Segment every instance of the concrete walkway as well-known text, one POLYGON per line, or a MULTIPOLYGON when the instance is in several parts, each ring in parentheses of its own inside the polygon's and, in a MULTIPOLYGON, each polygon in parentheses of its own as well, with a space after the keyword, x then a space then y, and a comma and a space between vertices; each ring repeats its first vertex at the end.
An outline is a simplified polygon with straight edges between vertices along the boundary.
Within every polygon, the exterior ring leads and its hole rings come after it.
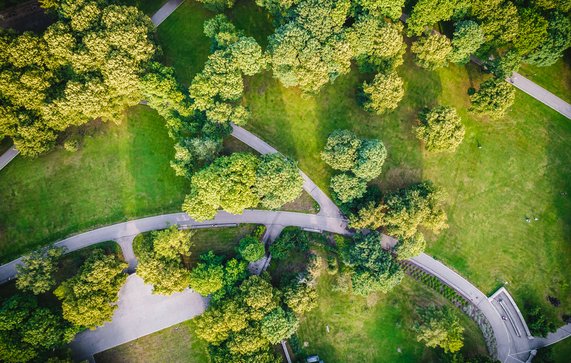
POLYGON ((1 170, 16 157, 19 153, 19 152, 13 145, 11 148, 7 150, 4 154, 0 155, 0 170, 1 170))
POLYGON ((535 338, 532 343, 533 349, 537 349, 551 345, 568 338, 571 337, 571 323, 569 323, 559 328, 556 332, 550 333, 544 338, 535 338))
POLYGON ((562 99, 516 72, 514 72, 511 77, 506 80, 519 89, 551 108, 558 112, 569 119, 571 119, 571 105, 562 99))
POLYGON ((182 4, 184 0, 170 0, 162 6, 151 18, 151 20, 156 28, 182 4))
POLYGON ((156 295, 152 294, 152 286, 145 284, 139 276, 133 274, 128 277, 125 285, 120 289, 118 307, 114 314, 111 322, 95 330, 87 330, 77 335, 71 345, 74 361, 91 360, 94 354, 101 352, 190 319, 204 312, 208 304, 207 299, 189 289, 169 296, 156 295))

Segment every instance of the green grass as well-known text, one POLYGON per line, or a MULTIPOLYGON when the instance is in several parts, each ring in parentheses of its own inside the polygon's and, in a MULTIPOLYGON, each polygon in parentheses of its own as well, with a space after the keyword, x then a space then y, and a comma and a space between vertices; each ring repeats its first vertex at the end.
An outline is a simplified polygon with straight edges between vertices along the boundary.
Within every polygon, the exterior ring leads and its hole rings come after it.
POLYGON ((60 148, 36 159, 16 158, 0 174, 0 261, 6 262, 41 245, 53 242, 68 235, 100 226, 144 216, 179 211, 186 191, 185 179, 175 176, 169 164, 174 154, 173 143, 168 136, 162 119, 147 107, 137 106, 127 111, 125 120, 119 125, 94 123, 82 131, 86 134, 81 150, 73 154, 60 148))
MULTIPOLYGON (((303 350, 306 355, 318 354, 325 362, 427 362, 438 361, 435 351, 416 341, 414 333, 411 328, 416 320, 416 307, 431 304, 449 304, 439 295, 406 276, 402 284, 386 295, 374 295, 367 298, 346 295, 332 290, 335 277, 328 275, 324 272, 321 276, 318 285, 319 304, 317 309, 306 314, 301 323, 298 334, 301 345, 308 344, 303 350), (329 333, 325 329, 329 325, 329 333)), ((477 325, 457 309, 465 330, 464 336, 465 344, 462 353, 469 356, 487 354, 482 335, 477 325)))
POLYGON ((568 102, 571 102, 571 52, 567 51, 564 59, 561 59, 553 65, 548 67, 537 67, 529 65, 523 65, 518 72, 553 93, 557 96, 568 102))
POLYGON ((148 363, 155 362, 169 362, 202 363, 208 361, 208 356, 206 350, 206 344, 195 336, 192 321, 188 321, 170 327, 160 331, 143 337, 95 355, 96 362, 101 363, 107 362, 112 363, 144 362, 148 363))

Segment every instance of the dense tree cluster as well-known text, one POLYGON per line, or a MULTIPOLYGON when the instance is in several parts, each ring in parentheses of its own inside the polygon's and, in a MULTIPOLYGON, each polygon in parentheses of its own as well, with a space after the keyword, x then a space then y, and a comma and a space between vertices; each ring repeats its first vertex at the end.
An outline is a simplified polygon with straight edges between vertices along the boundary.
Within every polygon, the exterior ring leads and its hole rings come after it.
POLYGON ((303 181, 295 165, 280 154, 265 155, 261 158, 248 153, 235 153, 230 156, 220 157, 209 166, 194 174, 191 179, 191 192, 186 198, 182 209, 196 220, 202 221, 214 218, 219 208, 231 213, 240 214, 244 209, 255 207, 260 204, 268 208, 276 208, 295 199, 301 194, 303 181), (277 180, 279 184, 279 190, 275 190, 277 180))
POLYGON ((117 302, 119 290, 126 280, 126 276, 123 272, 127 264, 118 260, 114 255, 105 255, 102 250, 96 249, 83 264, 77 274, 64 282, 53 292, 62 303, 63 317, 75 326, 93 329, 111 320, 117 302))
POLYGON ((425 148, 429 151, 439 152, 440 151, 455 151, 464 138, 465 130, 460 118, 454 108, 446 106, 438 106, 419 115, 421 125, 416 128, 416 134, 418 138, 424 142, 425 148))
POLYGON ((58 133, 73 125, 80 125, 96 118, 117 122, 121 121, 124 108, 138 104, 143 96, 141 79, 156 50, 152 40, 153 25, 148 17, 134 7, 113 5, 105 6, 94 0, 60 1, 55 8, 59 19, 40 35, 28 32, 19 35, 9 31, 1 31, 0 39, 0 134, 11 137, 22 155, 37 155, 50 149, 55 143, 58 133))
POLYGON ((427 346, 432 348, 439 347, 443 348, 445 352, 457 352, 463 347, 463 333, 464 329, 460 322, 459 318, 456 314, 453 309, 447 306, 438 307, 431 305, 418 310, 419 316, 419 320, 415 327, 418 342, 422 342, 427 346))
POLYGON ((152 232, 150 240, 144 240, 138 255, 139 263, 137 267, 137 274, 142 278, 145 283, 153 285, 153 293, 165 295, 170 295, 176 292, 181 292, 189 286, 190 282, 190 272, 182 265, 181 256, 190 256, 190 249, 193 245, 192 240, 192 233, 188 230, 179 230, 176 226, 172 226, 165 230, 157 232, 152 232))
POLYGON ((49 361, 49 356, 53 357, 54 353, 65 356, 64 348, 71 340, 75 334, 75 329, 61 318, 61 315, 45 307, 40 307, 36 298, 32 296, 16 294, 5 300, 0 308, 0 359, 4 362, 18 362, 49 361))
POLYGON ((22 258, 22 264, 17 266, 17 274, 16 287, 20 290, 30 292, 36 295, 48 292, 54 287, 56 283, 54 275, 57 270, 59 260, 65 251, 65 248, 51 247, 52 246, 36 251, 22 258))
POLYGON ((345 172, 345 173, 334 176, 331 180, 331 188, 337 200, 343 203, 348 203, 363 196, 366 190, 366 186, 367 182, 379 176, 387 155, 386 149, 381 141, 376 139, 360 139, 355 134, 348 130, 335 130, 329 136, 324 149, 321 153, 321 158, 330 166, 334 169, 345 172))

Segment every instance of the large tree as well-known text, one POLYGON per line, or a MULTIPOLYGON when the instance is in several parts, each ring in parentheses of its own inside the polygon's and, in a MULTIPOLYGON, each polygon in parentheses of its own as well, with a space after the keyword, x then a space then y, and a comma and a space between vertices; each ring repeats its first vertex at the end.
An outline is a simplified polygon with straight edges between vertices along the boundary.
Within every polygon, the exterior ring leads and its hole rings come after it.
POLYGON ((416 323, 415 329, 417 336, 417 340, 432 348, 439 347, 443 348, 445 352, 457 352, 463 345, 463 332, 464 330, 456 313, 448 306, 437 307, 433 305, 419 309, 419 322, 416 323))
POLYGON ((303 190, 303 180, 295 163, 280 154, 275 153, 261 156, 260 161, 256 171, 256 192, 260 199, 260 203, 262 207, 270 209, 277 209, 289 202, 296 200, 301 194, 303 190))
POLYGON ((333 176, 331 179, 330 184, 331 189, 336 200, 342 203, 348 203, 354 200, 358 199, 364 195, 366 191, 366 181, 355 176, 349 173, 344 173, 333 176))
POLYGON ((456 8, 461 3, 460 0, 419 0, 414 6, 410 16, 407 20, 408 33, 411 35, 419 35, 425 31, 427 27, 429 27, 438 22, 449 20, 452 16, 456 8))
POLYGON ((476 52, 485 41, 485 35, 482 29, 475 21, 469 20, 463 20, 465 21, 460 21, 455 24, 455 30, 452 39, 452 50, 449 56, 449 60, 454 63, 466 64, 470 59, 470 55, 476 52))
POLYGON ((524 58, 528 63, 539 66, 548 66, 553 64, 563 56, 563 52, 571 46, 571 21, 567 16, 560 12, 553 12, 548 19, 547 36, 539 46, 524 58))
POLYGON ((334 130, 329 136, 324 149, 321 153, 321 159, 334 169, 342 171, 347 171, 352 169, 356 162, 357 154, 362 142, 355 134, 348 130, 334 130))
POLYGON ((371 83, 364 82, 363 87, 363 91, 366 99, 364 106, 366 110, 380 114, 396 109, 398 105, 404 96, 404 82, 395 71, 385 75, 380 73, 375 76, 371 83))
POLYGON ((34 252, 22 258, 22 264, 17 266, 17 275, 16 286, 19 290, 31 292, 36 295, 45 293, 52 289, 56 283, 54 274, 57 270, 59 260, 65 251, 65 248, 52 247, 48 247, 34 252))
POLYGON ((465 130, 460 118, 454 108, 447 106, 438 106, 428 111, 422 112, 419 117, 421 124, 416 129, 416 134, 418 138, 424 142, 425 148, 429 151, 439 152, 442 151, 455 151, 464 138, 465 130))
POLYGON ((447 65, 449 55, 452 50, 452 46, 450 40, 444 35, 434 32, 430 32, 429 34, 422 37, 411 45, 411 52, 415 54, 415 63, 421 67, 431 70, 443 67, 447 65))
POLYGON ((513 103, 515 99, 515 91, 514 87, 500 78, 493 77, 483 82, 480 86, 479 90, 470 96, 472 110, 478 113, 487 115, 494 119, 502 118, 513 103))
POLYGON ((386 16, 397 22, 402 14, 402 9, 405 4, 405 0, 356 0, 354 3, 364 12, 372 15, 376 17, 386 16))
POLYGON ((118 260, 115 255, 105 255, 101 249, 95 249, 83 264, 77 274, 64 282, 53 293, 62 301, 63 317, 73 324, 79 327, 94 328, 110 321, 115 310, 119 291, 126 279, 126 275, 122 271, 127 268, 127 264, 118 260))
POLYGON ((249 262, 253 262, 258 260, 264 256, 265 252, 264 244, 257 238, 250 236, 241 239, 238 247, 238 251, 245 260, 249 262))

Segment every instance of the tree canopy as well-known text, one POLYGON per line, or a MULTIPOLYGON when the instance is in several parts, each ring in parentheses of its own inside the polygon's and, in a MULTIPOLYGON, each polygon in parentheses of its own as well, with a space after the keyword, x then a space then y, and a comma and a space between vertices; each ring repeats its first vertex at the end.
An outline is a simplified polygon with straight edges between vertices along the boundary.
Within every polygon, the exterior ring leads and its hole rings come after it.
POLYGON ((475 112, 487 115, 494 119, 498 119, 503 117, 508 109, 513 103, 515 99, 515 88, 500 78, 493 77, 483 82, 480 86, 479 90, 470 96, 471 104, 471 110, 475 111, 475 112))
POLYGON ((241 239, 239 244, 238 251, 245 260, 249 262, 253 262, 258 260, 264 256, 265 252, 264 244, 257 238, 250 236, 241 239))
POLYGON ((22 258, 22 264, 16 267, 17 273, 16 287, 20 290, 31 292, 36 295, 48 292, 54 287, 56 283, 54 275, 57 269, 58 261, 65 251, 65 248, 52 247, 48 247, 34 252, 22 258))
POLYGON ((363 92, 366 98, 364 105, 365 109, 378 114, 382 114, 387 111, 394 110, 398 105, 404 96, 404 82, 395 71, 386 75, 380 73, 375 76, 371 83, 364 82, 363 87, 363 92))
POLYGON ((284 156, 275 152, 274 154, 268 154, 260 156, 260 162, 256 171, 256 191, 260 199, 260 203, 263 208, 273 209, 277 209, 285 204, 293 201, 301 195, 303 188, 303 180, 295 163, 284 156))
POLYGON ((419 117, 421 124, 416 129, 416 134, 418 138, 424 142, 425 148, 429 151, 439 152, 442 151, 455 151, 464 138, 465 130, 460 118, 454 108, 447 106, 438 106, 428 111, 421 113, 419 117))
POLYGON ((417 340, 432 348, 439 347, 443 348, 445 352, 457 352, 463 347, 463 333, 464 329, 460 323, 459 318, 451 308, 447 306, 438 307, 432 305, 418 310, 419 316, 419 322, 416 323, 415 329, 417 336, 417 340))
POLYGON ((452 46, 450 40, 444 35, 435 32, 431 32, 413 43, 411 47, 411 52, 415 54, 415 63, 421 67, 431 70, 447 66, 449 56, 452 51, 452 46))

